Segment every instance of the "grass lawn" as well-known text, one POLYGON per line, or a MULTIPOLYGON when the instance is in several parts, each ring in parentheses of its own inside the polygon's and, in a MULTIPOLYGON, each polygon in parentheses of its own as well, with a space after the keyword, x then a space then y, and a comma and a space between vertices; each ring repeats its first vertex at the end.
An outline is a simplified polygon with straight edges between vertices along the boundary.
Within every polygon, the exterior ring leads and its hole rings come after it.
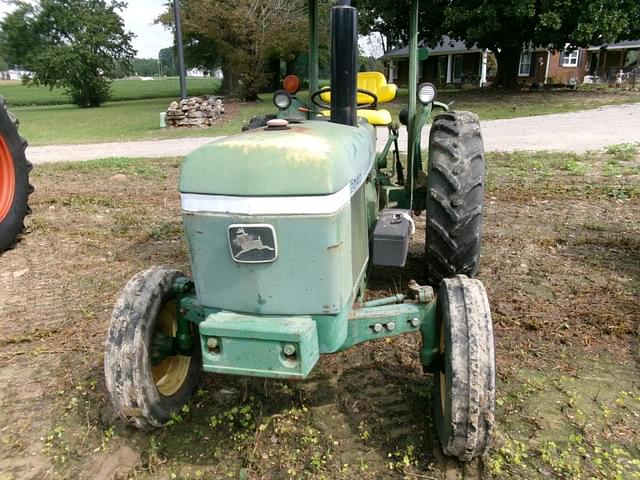
POLYGON ((161 129, 159 125, 159 115, 175 97, 121 102, 110 102, 99 108, 91 109, 81 109, 70 105, 27 107, 19 107, 12 110, 19 116, 21 124, 21 134, 26 137, 31 145, 106 142, 202 136, 218 136, 239 132, 243 123, 253 116, 270 112, 274 108, 271 102, 255 103, 228 103, 226 107, 227 112, 225 116, 215 128, 207 129, 161 129))
MULTIPOLYGON (((446 103, 454 102, 452 107, 457 110, 465 110, 475 112, 483 120, 501 119, 568 112, 596 108, 601 106, 640 102, 640 92, 629 92, 612 89, 601 91, 554 91, 550 92, 540 91, 505 92, 489 89, 477 90, 449 90, 438 92, 436 100, 446 103)), ((408 93, 407 89, 400 89, 397 99, 385 106, 392 114, 395 119, 401 110, 407 106, 408 93)))
MULTIPOLYGON (((152 84, 155 94, 165 98, 109 102, 99 109, 79 109, 70 105, 28 106, 12 108, 20 116, 22 132, 32 145, 85 143, 201 136, 211 136, 226 135, 239 132, 243 123, 253 116, 274 112, 270 94, 261 94, 261 102, 253 103, 226 102, 226 116, 212 129, 160 129, 159 124, 159 115, 177 95, 177 84, 171 87, 172 80, 142 82, 138 80, 115 82, 114 93, 119 87, 121 98, 134 98, 145 94, 152 95, 147 86, 152 84)), ((444 91, 439 93, 438 100, 448 103, 453 102, 453 108, 460 110, 469 110, 478 114, 481 120, 487 120, 576 111, 608 105, 640 102, 640 92, 629 92, 613 90, 600 91, 510 92, 473 90, 475 91, 444 91)), ((397 120, 400 111, 407 103, 407 91, 402 88, 396 101, 385 105, 397 120)), ((204 93, 208 79, 190 79, 190 94, 204 93)), ((306 97, 306 92, 300 92, 300 97, 306 97)))
MULTIPOLYGON (((176 76, 157 80, 143 81, 135 79, 129 79, 115 80, 112 85, 112 101, 137 100, 142 99, 161 98, 179 96, 179 80, 176 76)), ((60 105, 69 103, 69 98, 62 89, 58 88, 51 90, 45 87, 28 87, 17 81, 0 81, 0 95, 4 96, 12 107, 35 105, 60 105)), ((187 78, 187 84, 189 95, 203 95, 216 93, 220 85, 219 81, 211 78, 187 78)))

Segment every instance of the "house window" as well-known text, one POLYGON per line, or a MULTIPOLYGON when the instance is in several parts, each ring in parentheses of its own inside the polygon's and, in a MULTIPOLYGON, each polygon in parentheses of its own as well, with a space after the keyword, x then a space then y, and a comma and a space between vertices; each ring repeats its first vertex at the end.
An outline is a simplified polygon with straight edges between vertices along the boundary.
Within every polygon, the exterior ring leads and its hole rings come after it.
POLYGON ((520 56, 519 69, 519 76, 529 76, 531 70, 532 52, 522 52, 520 56))
POLYGON ((456 55, 453 59, 453 79, 452 77, 453 82, 460 82, 462 78, 463 62, 463 56, 461 55, 456 55))
POLYGON ((579 50, 575 50, 570 52, 564 51, 562 53, 562 67, 574 67, 578 66, 579 50))

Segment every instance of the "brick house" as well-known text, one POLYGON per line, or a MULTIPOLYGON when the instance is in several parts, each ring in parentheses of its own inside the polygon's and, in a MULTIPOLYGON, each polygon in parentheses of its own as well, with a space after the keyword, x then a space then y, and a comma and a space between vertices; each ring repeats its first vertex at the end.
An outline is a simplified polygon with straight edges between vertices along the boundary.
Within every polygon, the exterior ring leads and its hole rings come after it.
MULTIPOLYGON (((494 72, 487 71, 487 51, 475 47, 467 48, 464 42, 451 39, 445 35, 436 48, 429 48, 429 55, 427 59, 419 62, 418 78, 420 82, 428 81, 437 85, 454 84, 464 84, 483 85, 487 83, 489 78, 494 72)), ((408 71, 408 65, 409 47, 405 47, 391 50, 381 58, 385 62, 386 74, 390 80, 401 85, 406 85, 409 76, 408 71)))
POLYGON ((532 84, 542 84, 553 83, 570 84, 575 85, 583 82, 584 77, 587 73, 587 69, 588 57, 586 49, 578 49, 571 51, 565 50, 552 52, 543 48, 522 51, 520 57, 518 77, 523 83, 532 84), (529 66, 529 73, 525 72, 529 66))
MULTIPOLYGON (((542 47, 526 49, 521 53, 518 66, 518 78, 522 84, 539 84, 556 83, 574 85, 583 83, 586 75, 588 81, 613 81, 621 68, 625 72, 639 69, 640 51, 640 40, 570 50, 552 51, 542 47)), ((492 56, 492 52, 475 47, 467 48, 464 42, 451 39, 445 35, 437 46, 429 51, 429 58, 419 62, 418 78, 420 82, 429 81, 439 86, 448 84, 484 86, 491 83, 494 75, 494 62, 488 61, 492 56)), ((408 46, 387 52, 383 57, 389 80, 406 86, 408 77, 408 46)))
POLYGON ((609 82, 615 81, 617 75, 621 69, 624 73, 637 72, 640 68, 640 40, 630 40, 607 45, 590 46, 587 50, 589 60, 587 67, 588 75, 592 76, 594 81, 609 82))

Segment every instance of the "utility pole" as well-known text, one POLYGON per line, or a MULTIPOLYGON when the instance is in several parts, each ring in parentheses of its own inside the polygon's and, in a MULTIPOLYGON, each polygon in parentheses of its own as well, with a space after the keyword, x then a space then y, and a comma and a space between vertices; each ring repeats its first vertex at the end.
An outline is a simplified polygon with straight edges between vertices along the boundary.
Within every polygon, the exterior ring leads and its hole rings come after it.
POLYGON ((179 6, 179 0, 173 0, 174 12, 175 28, 176 44, 178 52, 178 64, 180 84, 181 99, 187 99, 187 91, 185 74, 184 55, 184 51, 182 31, 181 20, 179 6))

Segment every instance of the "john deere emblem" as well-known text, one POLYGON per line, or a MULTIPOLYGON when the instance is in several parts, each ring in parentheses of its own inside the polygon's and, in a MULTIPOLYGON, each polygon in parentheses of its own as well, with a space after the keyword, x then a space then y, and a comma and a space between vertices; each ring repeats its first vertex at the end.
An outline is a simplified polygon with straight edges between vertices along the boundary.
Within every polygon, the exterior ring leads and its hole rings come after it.
POLYGON ((260 263, 273 262, 277 257, 277 242, 274 228, 270 225, 260 224, 255 224, 251 225, 230 225, 228 231, 229 243, 233 259, 237 262, 244 263, 260 263))

